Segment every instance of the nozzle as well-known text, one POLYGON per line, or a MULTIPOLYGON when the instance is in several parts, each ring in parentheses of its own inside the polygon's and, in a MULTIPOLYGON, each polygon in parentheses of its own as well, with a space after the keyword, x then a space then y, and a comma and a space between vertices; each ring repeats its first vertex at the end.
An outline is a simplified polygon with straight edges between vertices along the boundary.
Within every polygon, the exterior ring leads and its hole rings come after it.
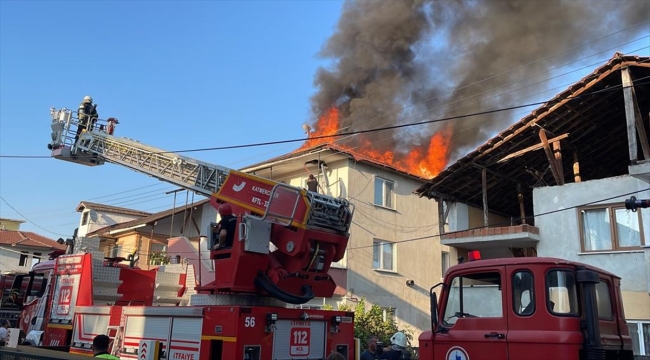
POLYGON ((625 200, 625 205, 626 209, 631 210, 635 213, 638 208, 649 208, 650 206, 650 200, 647 199, 643 200, 638 200, 635 196, 631 196, 631 198, 625 200))

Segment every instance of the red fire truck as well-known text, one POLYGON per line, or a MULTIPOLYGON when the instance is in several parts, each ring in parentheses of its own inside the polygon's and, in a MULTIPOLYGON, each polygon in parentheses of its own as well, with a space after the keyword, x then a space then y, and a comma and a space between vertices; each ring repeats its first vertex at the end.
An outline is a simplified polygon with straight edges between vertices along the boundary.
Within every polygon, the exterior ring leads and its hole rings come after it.
MULTIPOLYGON (((20 273, 13 272, 0 275, 0 319, 7 319, 10 323, 11 327, 19 326, 21 313, 26 300, 41 297, 44 290, 43 283, 44 285, 43 276, 34 274, 33 272, 25 273, 20 273)), ((50 253, 50 260, 59 255, 62 251, 58 250, 50 253)))
POLYGON ((59 256, 50 271, 44 295, 25 309, 22 322, 29 341, 38 346, 57 347, 67 352, 91 354, 92 339, 99 334, 107 334, 113 340, 111 353, 124 359, 140 359, 146 351, 152 354, 152 345, 164 359, 321 359, 333 352, 339 352, 349 359, 354 357, 353 313, 289 308, 286 304, 303 304, 316 297, 332 297, 336 284, 328 273, 331 263, 342 259, 347 246, 354 207, 346 200, 320 194, 153 148, 129 139, 119 139, 109 134, 99 121, 74 141, 79 119, 74 111, 51 109, 53 140, 48 146, 54 158, 90 166, 102 165, 106 162, 122 165, 208 197, 215 208, 228 204, 238 219, 233 247, 209 252, 216 271, 214 281, 196 286, 196 294, 186 295, 187 272, 137 269, 132 265, 120 265, 123 259, 104 259, 97 239, 78 238, 74 246, 78 253, 59 256))
POLYGON ((598 359, 617 360, 633 360, 632 343, 625 320, 620 288, 620 278, 606 271, 580 263, 552 258, 535 257, 480 260, 480 252, 469 253, 470 261, 450 268, 446 274, 443 282, 431 288, 431 320, 432 330, 420 334, 420 360, 594 360, 598 359), (440 288, 440 305, 437 301, 436 288, 440 288))

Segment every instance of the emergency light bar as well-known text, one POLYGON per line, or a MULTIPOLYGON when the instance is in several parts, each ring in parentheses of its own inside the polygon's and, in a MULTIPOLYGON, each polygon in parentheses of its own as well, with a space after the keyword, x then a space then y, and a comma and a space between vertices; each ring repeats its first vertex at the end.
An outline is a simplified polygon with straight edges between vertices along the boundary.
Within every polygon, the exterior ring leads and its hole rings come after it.
POLYGON ((468 256, 470 262, 471 261, 481 260, 481 258, 480 251, 476 250, 468 252, 468 256))

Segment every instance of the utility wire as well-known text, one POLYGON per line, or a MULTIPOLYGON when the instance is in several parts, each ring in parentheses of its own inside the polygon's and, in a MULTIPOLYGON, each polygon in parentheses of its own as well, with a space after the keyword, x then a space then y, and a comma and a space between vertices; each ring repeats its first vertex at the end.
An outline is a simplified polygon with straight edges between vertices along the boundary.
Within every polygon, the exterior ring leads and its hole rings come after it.
POLYGON ((1 196, 0 195, 0 199, 15 212, 33 225, 49 233, 61 236, 68 236, 68 235, 57 233, 44 228, 30 220, 26 217, 23 215, 10 204, 1 196))
MULTIPOLYGON (((645 189, 635 191, 606 198, 582 204, 560 209, 548 211, 543 213, 523 217, 515 218, 520 221, 524 219, 534 219, 539 217, 558 213, 564 211, 571 210, 615 199, 625 196, 633 195, 641 192, 650 191, 650 187, 645 189)), ((394 244, 398 244, 440 237, 445 234, 437 234, 433 235, 397 241, 393 242, 394 244)), ((495 223, 488 226, 481 226, 457 231, 465 231, 476 230, 503 225, 510 225, 512 221, 506 221, 508 222, 495 223)), ((375 245, 368 246, 361 246, 354 248, 349 248, 346 250, 353 250, 372 247, 375 245)))
MULTIPOLYGON (((328 139, 337 137, 383 131, 422 125, 466 118, 519 109, 533 106, 537 106, 549 103, 548 100, 512 106, 459 115, 421 121, 413 123, 394 125, 337 134, 316 136, 312 137, 263 142, 235 145, 216 147, 201 148, 171 151, 152 152, 152 154, 182 153, 212 151, 254 147, 305 141, 310 140, 328 139)), ((618 85, 608 88, 584 94, 568 97, 562 100, 571 101, 581 99, 601 93, 616 91, 628 88, 632 88, 635 85, 644 85, 650 82, 639 82, 641 81, 650 78, 650 75, 633 81, 633 85, 627 86, 618 85)), ((51 158, 51 156, 9 155, 0 155, 0 158, 51 158)))
MULTIPOLYGON (((649 188, 621 194, 589 202, 582 204, 560 209, 548 211, 543 213, 517 218, 518 220, 529 219, 534 219, 540 217, 588 206, 630 195, 650 191, 650 186, 649 188)), ((434 234, 425 236, 390 242, 393 244, 398 244, 419 241, 440 237, 446 234, 434 234)), ((506 221, 508 222, 495 223, 488 226, 480 226, 457 231, 462 231, 479 230, 485 228, 493 227, 497 226, 510 225, 512 221, 506 221)), ((376 245, 371 245, 354 247, 349 247, 345 250, 349 251, 375 247, 376 245)), ((194 254, 198 251, 182 251, 178 252, 174 252, 173 255, 194 254)), ((138 255, 149 255, 149 252, 143 252, 138 255)), ((190 260, 199 260, 196 258, 187 258, 190 260)), ((131 248, 135 248, 132 245, 131 248)))

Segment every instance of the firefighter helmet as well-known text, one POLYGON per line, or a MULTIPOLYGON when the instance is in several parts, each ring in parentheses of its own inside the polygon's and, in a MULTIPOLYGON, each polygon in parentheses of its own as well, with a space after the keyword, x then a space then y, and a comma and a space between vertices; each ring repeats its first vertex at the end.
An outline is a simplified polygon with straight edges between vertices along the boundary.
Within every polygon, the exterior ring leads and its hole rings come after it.
POLYGON ((232 207, 228 204, 221 204, 219 207, 218 211, 219 215, 224 216, 232 215, 232 207))
POLYGON ((402 332, 396 332, 390 339, 390 341, 392 345, 396 345, 405 348, 407 345, 407 340, 405 334, 402 332))
POLYGON ((92 103, 93 101, 92 97, 88 96, 86 96, 83 98, 83 102, 86 103, 92 103))

